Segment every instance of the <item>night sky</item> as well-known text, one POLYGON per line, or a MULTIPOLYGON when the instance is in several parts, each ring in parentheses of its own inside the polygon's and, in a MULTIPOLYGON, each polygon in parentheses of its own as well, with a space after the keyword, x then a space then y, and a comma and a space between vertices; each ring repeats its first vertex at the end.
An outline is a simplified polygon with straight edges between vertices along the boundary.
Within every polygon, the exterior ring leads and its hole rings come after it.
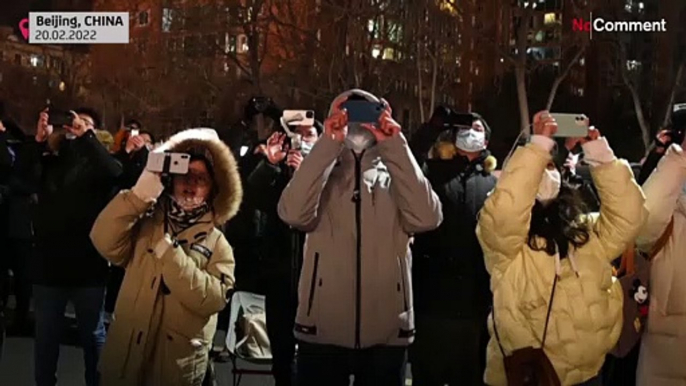
POLYGON ((63 9, 61 4, 67 4, 80 10, 86 10, 90 8, 93 0, 0 0, 0 25, 8 25, 12 26, 16 29, 20 20, 28 16, 29 11, 49 11, 63 9))

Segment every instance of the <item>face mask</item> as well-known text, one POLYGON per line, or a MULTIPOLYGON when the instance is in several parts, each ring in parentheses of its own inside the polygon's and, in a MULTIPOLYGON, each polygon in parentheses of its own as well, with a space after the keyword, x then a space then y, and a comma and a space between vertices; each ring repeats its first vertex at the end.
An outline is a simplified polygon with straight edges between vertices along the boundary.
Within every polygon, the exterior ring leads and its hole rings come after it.
POLYGON ((348 123, 348 133, 345 140, 345 146, 357 153, 360 153, 365 150, 372 147, 376 144, 376 139, 372 133, 366 129, 362 127, 360 123, 348 123))
POLYGON ((308 142, 303 141, 300 146, 300 150, 303 157, 306 157, 311 151, 314 146, 314 143, 308 142))
POLYGON ((461 150, 467 152, 478 152, 483 150, 486 148, 485 143, 485 133, 471 129, 458 130, 456 142, 456 147, 461 150))
POLYGON ((204 205, 206 201, 200 197, 193 196, 191 197, 180 197, 172 196, 173 201, 181 208, 186 211, 191 211, 204 205))
POLYGON ((561 184, 561 173, 557 170, 549 170, 545 169, 536 197, 536 199, 545 204, 546 203, 554 199, 558 196, 560 190, 561 184))

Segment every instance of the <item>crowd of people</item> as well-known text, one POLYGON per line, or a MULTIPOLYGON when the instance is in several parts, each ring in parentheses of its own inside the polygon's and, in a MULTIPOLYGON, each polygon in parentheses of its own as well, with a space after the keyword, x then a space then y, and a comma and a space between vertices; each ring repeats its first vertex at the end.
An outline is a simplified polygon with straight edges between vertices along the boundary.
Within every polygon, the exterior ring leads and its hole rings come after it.
POLYGON ((348 386, 352 375, 357 385, 404 386, 408 361, 414 386, 473 385, 611 385, 674 386, 686 383, 686 220, 686 109, 675 108, 670 125, 660 132, 648 156, 637 166, 617 158, 601 131, 589 125, 587 136, 560 139, 556 119, 547 110, 534 115, 531 139, 516 143, 501 170, 488 149, 492 129, 482 116, 441 107, 407 140, 387 100, 356 88, 336 96, 323 123, 285 121, 283 111, 267 98, 252 98, 239 125, 224 133, 205 128, 185 129, 160 142, 138 119, 125 122, 115 136, 103 135, 99 113, 89 108, 75 108, 66 124, 54 124, 49 108, 39 113, 35 134, 28 135, 3 113, 0 119, 0 321, 10 318, 9 334, 35 334, 34 380, 37 386, 54 386, 66 304, 73 304, 85 366, 86 385, 208 385, 213 383, 213 342, 218 330, 228 330, 228 305, 235 290, 264 294, 273 373, 277 386, 348 386), (189 156, 187 173, 164 173, 147 167, 150 156, 176 152, 189 156), (620 274, 633 275, 633 256, 645 257, 650 267, 649 282, 625 289, 620 274), (352 101, 380 107, 374 122, 357 120, 349 109, 352 101), (639 336, 622 356, 615 353, 628 324, 639 336), (16 300, 11 319, 7 307, 10 292, 16 300))

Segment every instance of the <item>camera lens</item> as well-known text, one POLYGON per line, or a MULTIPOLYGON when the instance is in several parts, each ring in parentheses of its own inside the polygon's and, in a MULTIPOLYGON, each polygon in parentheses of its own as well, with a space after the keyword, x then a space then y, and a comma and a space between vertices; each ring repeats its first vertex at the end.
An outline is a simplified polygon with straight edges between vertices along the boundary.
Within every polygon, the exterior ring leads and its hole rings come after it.
POLYGON ((306 118, 310 119, 313 118, 314 118, 314 112, 312 111, 308 111, 306 114, 306 118))

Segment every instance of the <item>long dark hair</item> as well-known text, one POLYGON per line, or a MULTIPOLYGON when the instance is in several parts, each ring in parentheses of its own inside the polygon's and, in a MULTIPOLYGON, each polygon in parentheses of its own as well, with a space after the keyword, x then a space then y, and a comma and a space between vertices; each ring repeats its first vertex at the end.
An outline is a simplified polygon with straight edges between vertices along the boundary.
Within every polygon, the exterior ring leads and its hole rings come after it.
POLYGON ((558 197, 545 206, 537 200, 533 206, 527 245, 534 251, 544 251, 551 256, 555 255, 558 245, 560 257, 568 257, 570 243, 576 249, 586 244, 590 240, 589 226, 587 222, 581 220, 582 216, 589 212, 579 191, 563 181, 558 197), (540 242, 539 238, 545 239, 545 243, 540 242))

